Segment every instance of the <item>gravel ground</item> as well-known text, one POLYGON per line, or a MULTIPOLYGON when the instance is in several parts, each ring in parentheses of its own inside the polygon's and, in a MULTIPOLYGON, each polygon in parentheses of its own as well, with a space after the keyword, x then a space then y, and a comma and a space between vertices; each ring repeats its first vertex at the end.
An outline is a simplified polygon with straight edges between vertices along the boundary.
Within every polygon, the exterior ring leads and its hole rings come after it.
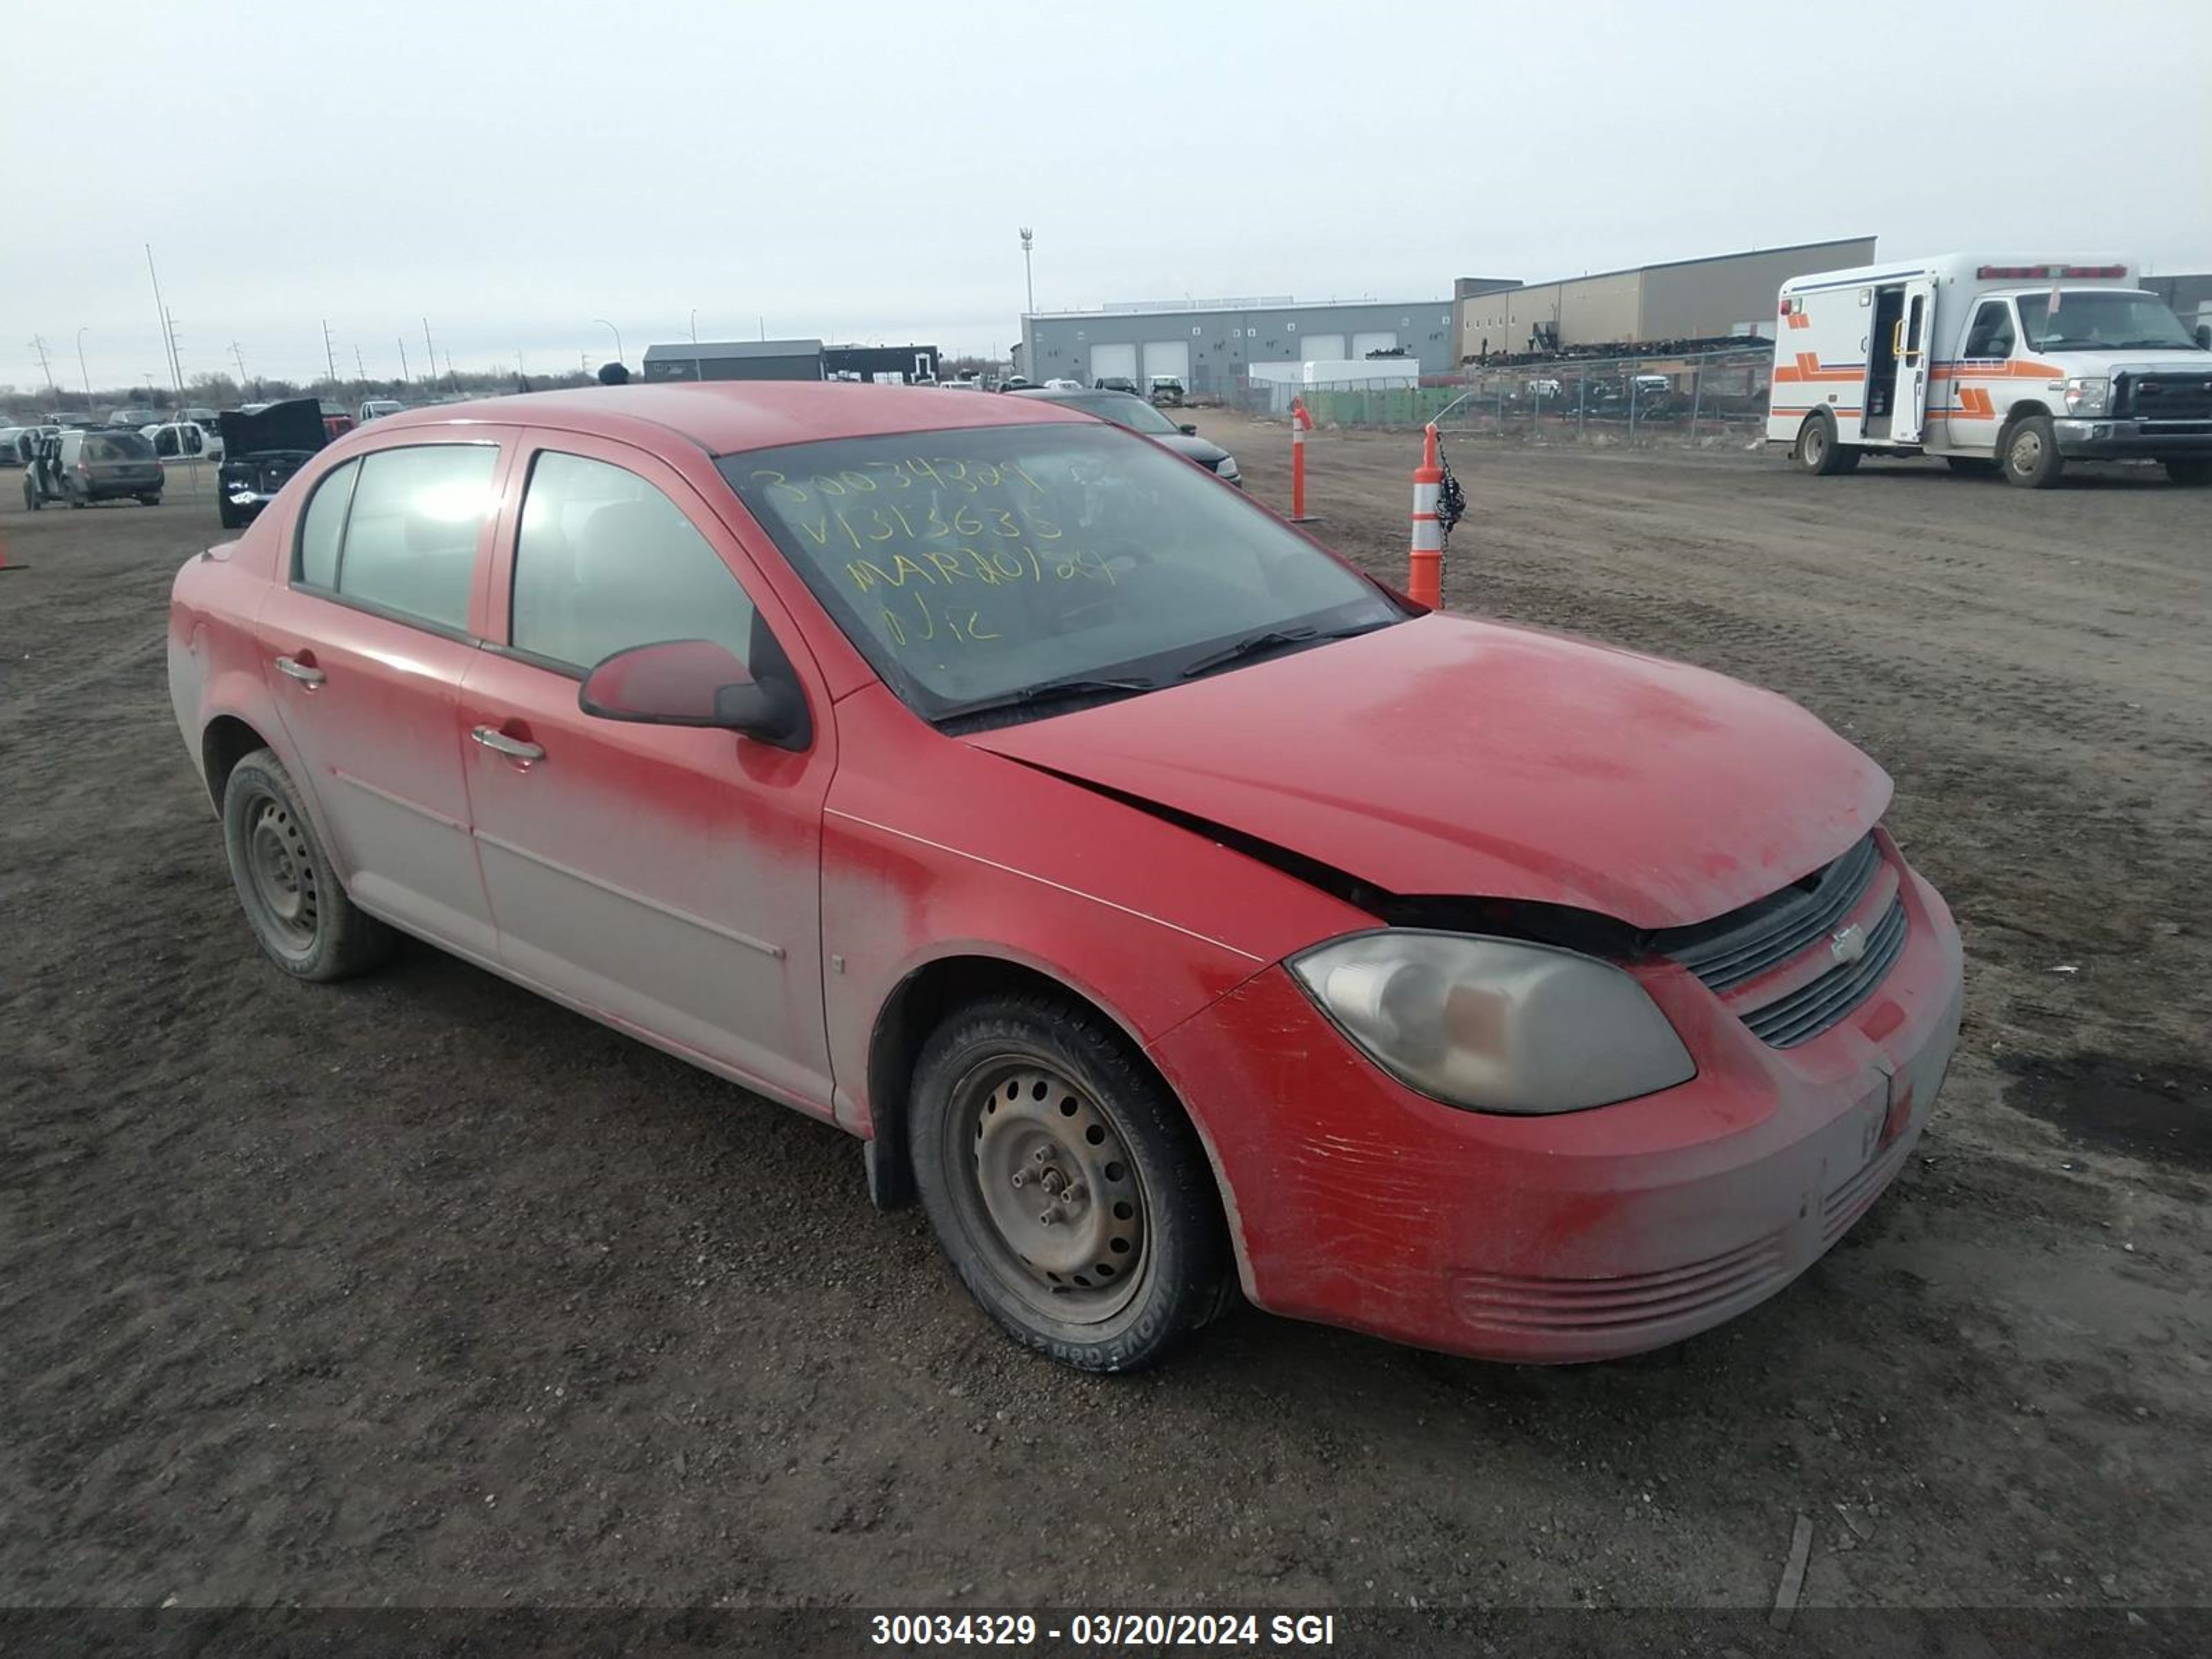
MULTIPOLYGON (((2212 1254, 2201 1218, 2212 1171, 2212 546, 2205 494, 2115 475, 2036 495, 1908 464, 1818 481, 1760 458, 1523 449, 1455 446, 1473 505, 1451 550, 1449 602, 1695 660, 1787 691, 1874 753, 1898 780, 1893 827, 1958 912, 1970 956, 1963 1050, 1919 1158, 1847 1242, 1783 1296, 1722 1332, 1640 1361, 1552 1371, 1458 1362, 1243 1310, 1167 1370, 1123 1380, 1073 1376, 1001 1340, 940 1265, 919 1213, 870 1211, 854 1144, 425 948, 342 988, 290 983, 252 947, 166 702, 161 638, 170 574, 216 532, 211 499, 27 515, 2 475, 0 621, 0 1604, 1194 1603, 1765 1607, 1801 1514, 1812 1519, 1809 1606, 2057 1606, 2144 1613, 2212 1602, 2205 1486, 2212 1421, 2212 1254)), ((1322 432, 1310 448, 1319 534, 1401 580, 1413 441, 1322 432)), ((1202 412, 1267 501, 1286 494, 1287 434, 1202 412)))

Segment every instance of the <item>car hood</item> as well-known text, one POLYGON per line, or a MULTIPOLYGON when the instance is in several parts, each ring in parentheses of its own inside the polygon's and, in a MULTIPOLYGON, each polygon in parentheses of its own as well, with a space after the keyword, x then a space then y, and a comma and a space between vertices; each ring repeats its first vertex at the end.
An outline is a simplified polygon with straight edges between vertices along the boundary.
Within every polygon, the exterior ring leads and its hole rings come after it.
POLYGON ((1401 896, 1450 895, 1567 904, 1650 929, 1704 921, 1767 895, 1838 857, 1879 819, 1892 788, 1881 768, 1792 702, 1705 671, 1535 630, 1437 614, 1145 696, 964 738, 989 751, 1264 842, 1401 896))
POLYGON ((1219 462, 1228 458, 1229 452, 1200 436, 1176 433, 1166 434, 1148 434, 1153 441, 1199 464, 1209 471, 1216 470, 1219 462))
POLYGON ((228 410, 220 416, 218 422, 227 459, 277 451, 319 451, 329 440, 319 402, 313 398, 295 398, 276 403, 252 415, 228 410))

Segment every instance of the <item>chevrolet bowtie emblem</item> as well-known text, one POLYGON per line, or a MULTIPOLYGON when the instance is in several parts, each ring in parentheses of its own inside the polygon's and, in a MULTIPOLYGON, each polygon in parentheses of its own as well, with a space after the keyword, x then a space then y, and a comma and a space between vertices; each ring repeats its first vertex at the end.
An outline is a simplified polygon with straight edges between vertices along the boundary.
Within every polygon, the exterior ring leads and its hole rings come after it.
POLYGON ((1863 929, 1856 923, 1843 928, 1831 936, 1829 946, 1832 957, 1839 963, 1847 963, 1857 961, 1864 955, 1867 946, 1867 939, 1863 929))

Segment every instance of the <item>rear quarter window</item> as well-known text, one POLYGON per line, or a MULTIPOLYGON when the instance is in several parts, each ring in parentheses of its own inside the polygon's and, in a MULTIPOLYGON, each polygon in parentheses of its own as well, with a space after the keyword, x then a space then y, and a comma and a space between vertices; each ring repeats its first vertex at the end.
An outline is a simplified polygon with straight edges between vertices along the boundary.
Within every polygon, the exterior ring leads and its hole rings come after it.
POLYGON ((332 471, 318 483, 301 517, 294 563, 294 580, 327 590, 337 588, 339 555, 347 515, 361 465, 355 460, 332 471))

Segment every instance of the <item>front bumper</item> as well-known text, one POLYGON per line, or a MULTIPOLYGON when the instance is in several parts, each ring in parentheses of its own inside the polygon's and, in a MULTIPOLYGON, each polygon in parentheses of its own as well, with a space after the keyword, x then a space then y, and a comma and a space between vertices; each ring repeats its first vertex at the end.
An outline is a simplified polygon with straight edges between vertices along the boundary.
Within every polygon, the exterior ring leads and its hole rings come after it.
POLYGON ((2191 459, 2212 457, 2212 421, 2157 422, 2124 418, 2115 419, 2064 417, 2053 420, 2056 439, 2062 455, 2081 459, 2191 459))
POLYGON ((1946 1073, 1960 1023, 1962 962, 1957 933, 1940 897, 1898 860, 1909 925, 1905 949, 1875 992, 1841 1023, 1800 1047, 1777 1050, 1760 1042, 1692 975, 1672 965, 1638 972, 1698 1060, 1699 1076, 1681 1086, 1612 1107, 1553 1116, 1509 1117, 1451 1109, 1399 1085, 1346 1041, 1277 965, 1160 1038, 1151 1052, 1198 1120, 1224 1185, 1247 1295, 1267 1310, 1474 1357, 1540 1364, 1605 1359, 1666 1346, 1727 1321, 1772 1295, 1815 1261, 1872 1206, 1909 1157, 1946 1073))

